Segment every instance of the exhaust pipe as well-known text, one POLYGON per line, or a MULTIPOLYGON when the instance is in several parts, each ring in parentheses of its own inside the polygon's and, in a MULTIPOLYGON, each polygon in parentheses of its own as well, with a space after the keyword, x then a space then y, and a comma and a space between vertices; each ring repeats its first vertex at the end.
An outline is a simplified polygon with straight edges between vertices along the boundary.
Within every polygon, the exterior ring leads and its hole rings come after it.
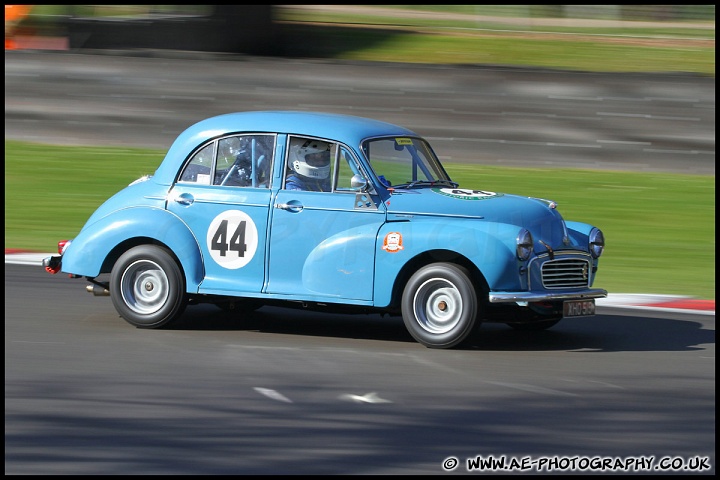
POLYGON ((95 296, 110 296, 110 294, 109 290, 98 285, 87 285, 86 287, 86 291, 93 294, 95 296))

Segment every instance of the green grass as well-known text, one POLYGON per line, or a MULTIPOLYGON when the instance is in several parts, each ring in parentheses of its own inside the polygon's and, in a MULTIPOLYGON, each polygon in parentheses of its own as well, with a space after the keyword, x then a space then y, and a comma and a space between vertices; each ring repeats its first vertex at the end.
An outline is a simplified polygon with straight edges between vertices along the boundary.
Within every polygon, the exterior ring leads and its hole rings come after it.
POLYGON ((344 53, 344 59, 369 61, 376 60, 391 62, 446 64, 482 64, 516 66, 529 66, 580 71, 613 72, 688 72, 715 75, 715 58, 714 49, 657 47, 652 48, 604 43, 583 40, 574 42, 537 39, 533 40, 531 49, 527 40, 510 36, 499 38, 451 37, 417 34, 392 36, 381 43, 375 43, 372 48, 360 48, 344 53))
MULTIPOLYGON (((715 76, 715 29, 674 26, 660 26, 656 22, 647 27, 600 27, 534 25, 531 17, 524 24, 472 22, 429 15, 423 18, 403 17, 388 12, 385 16, 379 6, 373 15, 328 11, 310 11, 290 6, 277 9, 277 20, 282 21, 283 55, 290 56, 329 58, 349 60, 439 64, 479 64, 552 68, 579 71, 618 72, 681 72, 715 76)), ((435 7, 444 12, 453 7, 459 12, 478 15, 493 14, 492 10, 484 11, 485 6, 424 6, 418 8, 429 11, 435 7)), ((710 20, 703 23, 714 26, 714 8, 710 20)), ((533 13, 522 8, 517 17, 533 13)))
POLYGON ((475 35, 446 35, 366 29, 351 29, 334 26, 310 26, 298 24, 284 27, 283 55, 290 57, 307 57, 362 61, 380 61, 384 62, 464 65, 493 65, 549 68, 576 71, 634 73, 642 72, 653 73, 690 73, 715 76, 715 52, 714 43, 706 45, 675 43, 645 44, 641 41, 629 43, 600 40, 582 36, 550 37, 509 34, 489 36, 475 35))
MULTIPOLYGON (((715 299, 715 177, 688 175, 563 169, 561 176, 555 169, 505 168, 451 163, 445 165, 452 178, 464 187, 547 198, 558 202, 560 211, 566 219, 591 223, 604 230, 607 244, 595 285, 616 293, 651 293, 687 295, 710 299, 715 299)), ((164 157, 164 152, 159 150, 53 146, 6 141, 5 148, 5 248, 26 248, 43 252, 54 252, 58 240, 74 237, 92 212, 107 198, 140 176, 153 173, 164 157)))
POLYGON ((152 174, 164 157, 164 152, 154 150, 56 146, 10 141, 5 142, 5 248, 24 248, 45 252, 57 251, 57 241, 74 237, 90 215, 102 202, 134 180, 145 174, 152 174))

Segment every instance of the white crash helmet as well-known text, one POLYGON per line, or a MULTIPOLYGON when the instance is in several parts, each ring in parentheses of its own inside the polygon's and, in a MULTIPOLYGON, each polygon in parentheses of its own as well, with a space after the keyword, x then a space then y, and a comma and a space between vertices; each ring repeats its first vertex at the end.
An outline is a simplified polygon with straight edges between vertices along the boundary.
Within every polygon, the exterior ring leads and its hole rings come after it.
POLYGON ((315 179, 325 179, 329 177, 330 171, 330 146, 327 142, 316 140, 293 139, 290 148, 289 167, 296 173, 302 176, 315 179))

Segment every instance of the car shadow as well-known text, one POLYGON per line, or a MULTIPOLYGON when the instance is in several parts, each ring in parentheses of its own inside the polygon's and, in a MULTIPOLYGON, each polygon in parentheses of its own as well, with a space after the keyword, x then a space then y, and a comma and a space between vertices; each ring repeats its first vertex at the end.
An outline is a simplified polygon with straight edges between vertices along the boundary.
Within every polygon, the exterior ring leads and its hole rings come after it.
POLYGON ((289 308, 266 306, 252 312, 226 311, 212 305, 190 305, 179 320, 169 328, 177 330, 228 331, 251 331, 303 336, 360 339, 399 342, 416 342, 406 330, 401 317, 383 316, 376 314, 346 314, 328 313, 295 308, 289 308))
POLYGON ((650 351, 689 351, 706 350, 705 344, 715 344, 715 331, 706 328, 699 322, 652 316, 652 311, 646 316, 634 316, 599 314, 593 317, 564 319, 549 330, 535 332, 515 330, 503 324, 486 324, 476 331, 464 349, 525 351, 560 350, 589 352, 650 351))
MULTIPOLYGON (((454 348, 461 350, 505 351, 573 351, 596 352, 639 351, 687 351, 704 350, 706 344, 715 344, 715 330, 705 328, 701 322, 655 316, 651 311, 644 315, 629 316, 613 314, 599 314, 593 317, 573 319, 565 319, 550 329, 536 332, 516 330, 504 324, 481 324, 462 345, 454 348)), ((384 342, 416 343, 407 331, 401 317, 375 314, 344 314, 319 312, 292 308, 264 307, 252 312, 224 311, 212 305, 197 305, 188 307, 178 323, 173 325, 172 330, 227 331, 251 331, 304 336, 372 340, 384 342)))

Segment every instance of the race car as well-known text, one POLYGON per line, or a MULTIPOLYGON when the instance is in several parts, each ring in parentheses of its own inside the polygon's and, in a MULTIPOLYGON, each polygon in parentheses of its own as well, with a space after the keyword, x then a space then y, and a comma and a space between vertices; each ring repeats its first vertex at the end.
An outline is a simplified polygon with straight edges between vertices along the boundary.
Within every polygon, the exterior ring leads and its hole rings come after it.
POLYGON ((140 328, 163 328, 179 318, 188 304, 211 303, 240 315, 266 305, 296 306, 318 310, 401 315, 407 330, 417 342, 431 348, 452 348, 464 342, 483 322, 501 322, 522 330, 543 330, 566 317, 590 316, 595 314, 595 299, 608 296, 606 290, 592 287, 605 243, 603 232, 593 225, 564 219, 554 201, 462 186, 451 179, 427 140, 407 128, 374 119, 327 113, 291 111, 253 111, 220 115, 195 123, 179 135, 154 173, 133 182, 98 208, 74 239, 59 241, 58 254, 42 261, 46 270, 88 280, 87 290, 99 296, 109 295, 118 313, 129 323, 140 328))

